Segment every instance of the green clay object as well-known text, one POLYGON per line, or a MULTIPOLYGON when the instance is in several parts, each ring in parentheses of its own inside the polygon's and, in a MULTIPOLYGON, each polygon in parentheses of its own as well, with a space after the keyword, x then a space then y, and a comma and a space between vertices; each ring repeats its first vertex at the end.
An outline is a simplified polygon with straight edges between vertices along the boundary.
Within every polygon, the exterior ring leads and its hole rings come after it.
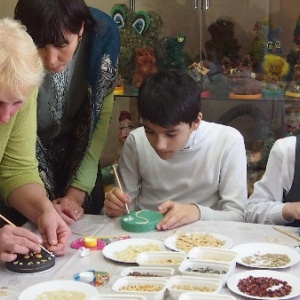
POLYGON ((155 211, 149 210, 142 210, 140 211, 133 211, 129 214, 131 215, 126 214, 121 217, 121 226, 123 230, 130 232, 145 232, 152 231, 156 230, 156 224, 162 220, 163 216, 161 213, 155 211))

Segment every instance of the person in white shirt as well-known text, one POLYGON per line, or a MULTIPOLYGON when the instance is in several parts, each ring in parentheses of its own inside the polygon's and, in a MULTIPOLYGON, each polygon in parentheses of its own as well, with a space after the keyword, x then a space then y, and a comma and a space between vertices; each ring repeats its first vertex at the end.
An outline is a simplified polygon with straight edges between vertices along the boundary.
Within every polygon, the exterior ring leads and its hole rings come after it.
POLYGON ((246 205, 245 220, 249 222, 271 224, 296 226, 300 226, 300 141, 300 137, 292 136, 278 139, 274 144, 271 150, 264 175, 261 180, 255 183, 253 193, 249 198, 246 205))
POLYGON ((125 193, 116 187, 106 193, 105 206, 105 213, 111 217, 117 217, 123 215, 126 211, 125 204, 130 204, 130 208, 136 210, 157 210, 164 215, 163 220, 157 224, 157 230, 165 230, 170 229, 199 220, 219 220, 244 221, 244 205, 247 198, 246 161, 246 154, 243 136, 235 129, 228 126, 202 121, 200 94, 201 89, 191 76, 183 72, 171 70, 157 72, 145 80, 139 90, 138 101, 138 111, 143 126, 132 131, 127 138, 118 165, 118 170, 125 193))

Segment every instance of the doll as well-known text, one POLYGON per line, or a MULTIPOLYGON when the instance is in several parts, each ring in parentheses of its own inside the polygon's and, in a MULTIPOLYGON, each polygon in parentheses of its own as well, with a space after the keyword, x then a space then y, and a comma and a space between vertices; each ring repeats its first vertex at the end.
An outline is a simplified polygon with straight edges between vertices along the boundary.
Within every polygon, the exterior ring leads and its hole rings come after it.
POLYGON ((300 107, 296 106, 288 106, 285 110, 285 118, 286 128, 289 136, 290 135, 299 135, 300 133, 300 107))
MULTIPOLYGON (((121 111, 119 117, 119 128, 118 135, 119 145, 113 164, 117 164, 122 150, 122 148, 129 134, 134 128, 131 115, 128 111, 121 111)), ((104 191, 107 192, 114 186, 114 175, 112 165, 102 168, 102 172, 104 188, 104 191)))

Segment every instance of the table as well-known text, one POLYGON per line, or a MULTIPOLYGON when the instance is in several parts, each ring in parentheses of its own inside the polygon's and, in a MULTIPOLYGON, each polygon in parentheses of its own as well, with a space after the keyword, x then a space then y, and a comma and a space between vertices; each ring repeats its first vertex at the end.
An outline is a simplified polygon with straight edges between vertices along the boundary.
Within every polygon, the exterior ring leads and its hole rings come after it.
MULTIPOLYGON (((154 238, 162 241, 167 237, 174 234, 174 231, 189 232, 205 232, 216 233, 228 236, 233 240, 233 246, 244 243, 255 242, 267 242, 276 243, 290 247, 294 247, 300 244, 296 240, 273 229, 271 225, 254 224, 238 222, 222 221, 200 221, 180 227, 175 230, 158 232, 156 231, 145 233, 128 233, 121 229, 119 218, 112 219, 106 216, 100 215, 85 215, 81 220, 72 225, 71 229, 73 233, 71 237, 70 242, 77 239, 82 236, 117 236, 128 235, 134 238, 154 238)), ((0 299, 5 299, 13 300, 17 299, 20 292, 27 287, 43 281, 66 279, 72 280, 74 274, 91 269, 98 271, 103 271, 108 272, 111 276, 109 283, 102 287, 97 288, 100 293, 112 293, 111 288, 113 284, 120 276, 121 270, 129 265, 128 264, 115 262, 104 258, 101 251, 91 251, 90 255, 86 257, 80 257, 80 251, 70 247, 65 255, 60 257, 56 257, 56 266, 51 270, 37 274, 18 274, 12 273, 6 270, 4 263, 0 263, 0 296, 2 291, 7 291, 10 295, 0 299)), ((300 263, 289 268, 278 270, 281 272, 287 272, 298 276, 300 281, 300 263)), ((238 299, 247 299, 234 294, 225 286, 220 293, 234 296, 238 299)), ((248 268, 237 265, 232 274, 244 271, 248 268)), ((297 228, 289 228, 285 227, 284 229, 297 234, 297 228)), ((27 223, 25 227, 36 230, 33 224, 27 223)))

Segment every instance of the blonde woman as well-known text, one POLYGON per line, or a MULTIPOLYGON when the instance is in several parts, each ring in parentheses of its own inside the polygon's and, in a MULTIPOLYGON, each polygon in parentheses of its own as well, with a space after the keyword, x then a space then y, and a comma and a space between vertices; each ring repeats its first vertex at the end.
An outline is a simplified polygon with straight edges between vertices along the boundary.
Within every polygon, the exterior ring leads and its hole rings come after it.
POLYGON ((29 250, 39 252, 40 248, 38 244, 43 243, 49 250, 59 254, 65 253, 68 239, 70 235, 70 229, 58 214, 47 196, 38 172, 35 149, 36 143, 36 103, 37 89, 43 79, 43 66, 31 37, 27 34, 25 28, 16 21, 7 18, 0 20, 0 150, 0 213, 13 222, 19 225, 21 218, 11 219, 11 212, 15 209, 37 224, 40 233, 42 238, 23 228, 6 225, 4 221, 0 225, 0 249, 0 260, 11 261, 17 257, 16 253, 27 254, 29 250))

